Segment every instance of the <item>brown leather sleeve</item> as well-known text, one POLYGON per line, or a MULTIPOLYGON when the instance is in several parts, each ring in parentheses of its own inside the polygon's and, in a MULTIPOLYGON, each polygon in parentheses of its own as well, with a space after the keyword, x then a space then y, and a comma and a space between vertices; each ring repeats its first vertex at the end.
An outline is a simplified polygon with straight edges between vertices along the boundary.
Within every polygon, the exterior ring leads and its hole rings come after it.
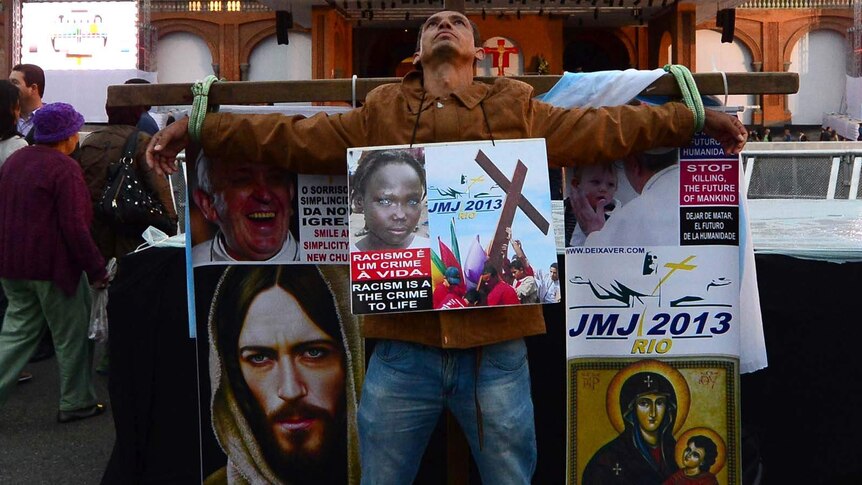
POLYGON ((622 106, 581 109, 561 109, 534 100, 529 111, 532 117, 533 133, 537 136, 544 136, 547 140, 549 164, 557 167, 606 162, 621 159, 628 155, 661 146, 683 146, 689 142, 694 131, 694 118, 690 110, 683 104, 674 102, 659 106, 622 106))
POLYGON ((250 115, 235 115, 228 113, 211 114, 205 119, 201 139, 204 152, 212 156, 216 154, 224 159, 233 160, 244 160, 283 164, 287 169, 297 173, 316 174, 346 174, 346 151, 348 147, 365 145, 366 135, 364 110, 360 108, 343 114, 329 115, 321 113, 309 118, 276 114, 250 115))

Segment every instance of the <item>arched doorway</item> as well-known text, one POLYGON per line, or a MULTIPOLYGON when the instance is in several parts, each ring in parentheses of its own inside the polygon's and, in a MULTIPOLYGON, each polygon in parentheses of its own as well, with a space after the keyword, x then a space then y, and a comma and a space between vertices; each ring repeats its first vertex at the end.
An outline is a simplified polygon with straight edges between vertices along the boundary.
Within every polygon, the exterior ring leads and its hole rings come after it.
POLYGON ((670 63, 674 62, 672 53, 673 49, 673 42, 669 32, 664 31, 660 39, 658 53, 658 66, 664 66, 670 63))
POLYGON ((789 71, 799 73, 799 92, 788 96, 788 108, 792 115, 792 124, 821 125, 824 113, 837 112, 841 110, 845 91, 848 45, 845 37, 837 32, 830 30, 815 30, 802 37, 791 51, 789 71))
MULTIPOLYGON (((696 39, 697 51, 696 60, 697 72, 711 72, 715 71, 732 72, 751 72, 752 56, 749 50, 740 41, 735 40, 731 43, 721 43, 721 33, 710 30, 703 29, 696 32, 696 39)), ((755 95, 729 95, 726 103, 731 106, 750 106, 755 104, 755 95)), ((751 111, 747 110, 742 113, 741 121, 746 124, 751 124, 751 111)))
POLYGON ((180 83, 193 82, 214 73, 212 66, 213 60, 212 55, 206 42, 199 36, 185 32, 175 32, 167 34, 158 40, 156 54, 159 83, 180 83))
POLYGON ((402 61, 414 55, 418 29, 413 28, 354 28, 354 70, 359 77, 388 77, 395 76, 402 61))
POLYGON ((311 34, 302 32, 291 32, 289 45, 278 45, 274 35, 266 38, 256 45, 249 56, 249 64, 248 81, 257 81, 306 80, 311 79, 311 34))

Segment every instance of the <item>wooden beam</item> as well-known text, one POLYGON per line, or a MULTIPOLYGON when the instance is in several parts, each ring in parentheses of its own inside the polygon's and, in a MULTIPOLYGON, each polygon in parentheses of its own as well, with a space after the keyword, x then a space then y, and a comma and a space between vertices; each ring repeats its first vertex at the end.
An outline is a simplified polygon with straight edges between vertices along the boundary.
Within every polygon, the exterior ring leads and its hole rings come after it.
MULTIPOLYGON (((209 98, 210 104, 253 104, 277 102, 317 102, 352 101, 352 84, 350 79, 330 80, 251 82, 218 82, 211 87, 209 98)), ((109 106, 155 105, 192 105, 191 84, 109 85, 107 100, 109 106)), ((793 94, 799 90, 799 78, 797 73, 785 73, 766 72, 762 73, 727 73, 728 94, 793 94)), ((698 73, 693 75, 701 94, 721 95, 725 93, 724 82, 720 73, 698 73)), ((670 74, 666 74, 644 90, 641 94, 676 96, 680 94, 676 81, 670 74)), ((399 82, 401 78, 363 78, 356 81, 356 99, 362 101, 369 91, 382 84, 399 82)), ((537 93, 547 92, 559 80, 560 76, 522 76, 514 78, 533 86, 537 93)), ((478 77, 481 82, 493 83, 496 77, 478 77)))

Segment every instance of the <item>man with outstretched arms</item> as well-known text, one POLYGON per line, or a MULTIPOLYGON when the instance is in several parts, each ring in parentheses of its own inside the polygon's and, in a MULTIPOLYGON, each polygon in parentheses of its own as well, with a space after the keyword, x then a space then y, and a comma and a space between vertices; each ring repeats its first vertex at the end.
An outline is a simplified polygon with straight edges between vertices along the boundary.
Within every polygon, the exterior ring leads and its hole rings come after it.
MULTIPOLYGON (((572 164, 604 163, 658 146, 681 146, 689 143, 695 128, 694 114, 680 102, 657 107, 624 106, 595 109, 561 109, 534 100, 530 85, 503 77, 490 85, 474 81, 474 63, 485 56, 477 29, 461 12, 443 11, 429 17, 422 26, 414 60, 417 70, 406 75, 400 83, 381 86, 369 93, 364 106, 344 114, 288 117, 276 114, 262 115, 207 114, 200 138, 205 152, 219 153, 225 158, 267 161, 299 173, 343 174, 346 169, 346 151, 348 147, 545 137, 550 167, 572 164)), ((414 313, 409 316, 379 315, 364 317, 364 336, 379 339, 367 371, 358 415, 363 483, 410 483, 415 476, 427 441, 444 407, 450 409, 464 429, 484 483, 529 483, 536 465, 536 442, 524 337, 546 331, 540 306, 518 306, 467 311, 414 313)), ((148 157, 159 171, 174 172, 176 154, 190 142, 187 119, 158 132, 148 150, 148 157)), ((704 131, 720 141, 727 152, 737 153, 745 143, 747 133, 739 121, 724 114, 707 111, 704 131)))

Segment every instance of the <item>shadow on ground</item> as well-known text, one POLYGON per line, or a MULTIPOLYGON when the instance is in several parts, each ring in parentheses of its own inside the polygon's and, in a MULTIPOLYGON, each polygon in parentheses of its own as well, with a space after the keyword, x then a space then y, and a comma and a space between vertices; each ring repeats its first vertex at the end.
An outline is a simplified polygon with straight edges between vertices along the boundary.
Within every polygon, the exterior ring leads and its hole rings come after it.
MULTIPOLYGON (((7 484, 19 483, 24 484, 57 483, 70 484, 99 484, 111 453, 115 435, 107 388, 108 378, 94 374, 94 382, 99 400, 108 404, 106 413, 101 416, 61 425, 56 421, 59 398, 59 373, 55 356, 45 361, 28 364, 25 369, 34 375, 32 382, 15 387, 8 401, 0 410, 0 483, 7 484)), ((97 346, 96 363, 104 352, 104 346, 97 346)))

